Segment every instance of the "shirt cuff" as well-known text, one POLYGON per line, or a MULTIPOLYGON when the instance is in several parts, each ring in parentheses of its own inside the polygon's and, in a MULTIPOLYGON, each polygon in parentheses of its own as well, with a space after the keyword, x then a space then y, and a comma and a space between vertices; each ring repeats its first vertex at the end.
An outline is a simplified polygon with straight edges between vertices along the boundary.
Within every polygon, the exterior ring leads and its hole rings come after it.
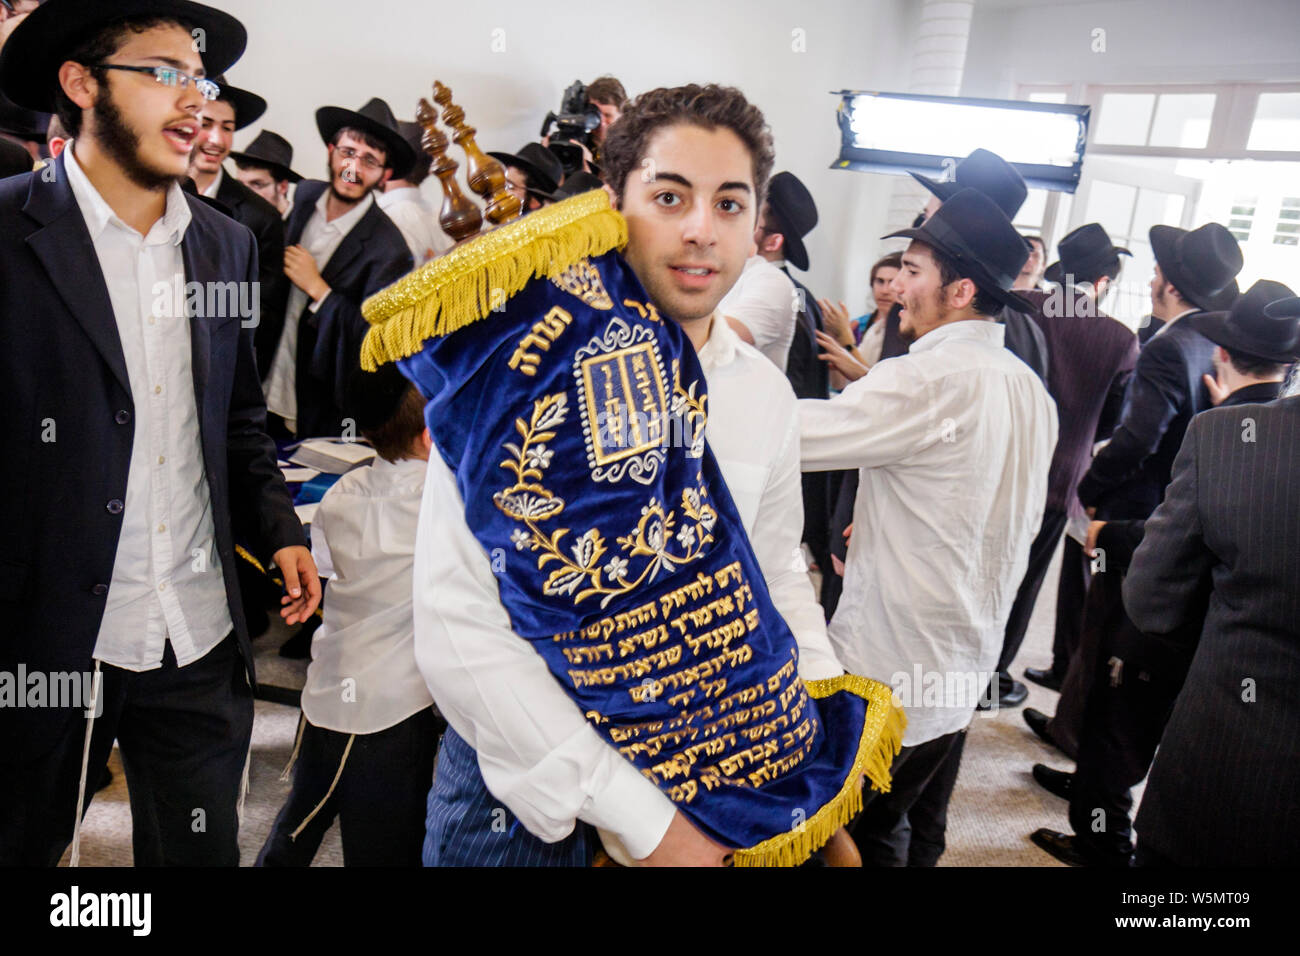
POLYGON ((309 304, 309 309, 313 314, 316 313, 329 296, 331 290, 327 290, 325 294, 320 297, 321 298, 309 304))
POLYGON ((661 790, 621 756, 615 753, 612 757, 615 761, 608 782, 590 796, 579 815, 584 821, 616 835, 633 858, 639 860, 649 856, 661 842, 676 812, 676 807, 661 790))

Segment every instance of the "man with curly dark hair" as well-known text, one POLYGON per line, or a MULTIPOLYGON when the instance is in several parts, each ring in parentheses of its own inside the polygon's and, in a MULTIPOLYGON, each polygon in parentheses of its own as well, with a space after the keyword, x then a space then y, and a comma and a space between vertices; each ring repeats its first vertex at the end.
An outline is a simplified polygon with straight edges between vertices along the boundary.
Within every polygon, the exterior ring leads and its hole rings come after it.
MULTIPOLYGON (((586 865, 601 842, 617 861, 645 865, 725 865, 743 850, 681 807, 588 723, 588 714, 553 676, 506 609, 499 580, 464 517, 452 462, 432 454, 416 549, 414 612, 416 659, 450 727, 443 741, 429 801, 424 858, 426 865, 586 865)), ((842 676, 807 574, 796 561, 802 524, 797 405, 787 379, 763 355, 740 340, 716 308, 743 269, 773 163, 772 141, 761 112, 733 88, 692 85, 643 93, 608 131, 603 173, 628 230, 621 256, 645 291, 655 323, 679 326, 707 381, 707 439, 774 608, 786 626, 802 681, 831 681, 842 676)), ((851 840, 841 827, 820 838, 825 860, 857 859, 851 840)), ((860 746, 861 725, 828 719, 827 738, 860 746)), ((436 338, 403 370, 418 380, 440 344, 436 338)), ((497 572, 527 577, 528 560, 512 554, 497 572)), ((816 807, 774 806, 798 822, 816 807)), ((550 467, 549 448, 536 461, 550 467)), ((521 552, 529 536, 513 538, 521 552)), ((545 357, 553 362, 562 342, 545 357)))

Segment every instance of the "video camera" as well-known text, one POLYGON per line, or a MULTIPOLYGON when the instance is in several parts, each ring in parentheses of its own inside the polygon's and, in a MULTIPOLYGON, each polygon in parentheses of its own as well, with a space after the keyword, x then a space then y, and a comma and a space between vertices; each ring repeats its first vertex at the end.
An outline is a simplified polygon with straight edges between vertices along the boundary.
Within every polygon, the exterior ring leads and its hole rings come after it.
POLYGON ((584 160, 582 146, 594 152, 595 145, 591 133, 601 125, 601 116, 599 110, 588 102, 585 83, 577 80, 564 91, 559 114, 548 111, 540 135, 544 139, 554 123, 555 132, 550 135, 548 146, 559 158, 567 175, 583 168, 584 160))

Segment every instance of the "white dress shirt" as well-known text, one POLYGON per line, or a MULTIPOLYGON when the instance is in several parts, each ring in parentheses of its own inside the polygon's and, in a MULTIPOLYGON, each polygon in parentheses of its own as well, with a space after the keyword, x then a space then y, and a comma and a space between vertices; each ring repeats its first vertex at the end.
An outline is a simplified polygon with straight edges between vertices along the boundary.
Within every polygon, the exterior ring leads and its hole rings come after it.
MULTIPOLYGON (((283 331, 264 386, 268 410, 284 419, 289 431, 296 433, 297 406, 296 397, 296 374, 298 323, 304 308, 309 306, 308 295, 291 282, 283 331)), ((299 242, 314 259, 318 269, 323 272, 332 256, 347 235, 366 213, 374 201, 373 192, 347 212, 332 221, 327 221, 327 205, 331 192, 326 188, 322 193, 304 228, 299 242)), ((309 305, 315 313, 328 298, 328 293, 309 305)))
MULTIPOLYGON (((452 471, 435 451, 430 460, 416 546, 414 588, 416 658, 443 715, 476 751, 487 788, 535 835, 550 843, 564 838, 579 818, 615 834, 633 858, 644 858, 659 844, 676 810, 672 801, 595 731, 528 642, 514 635, 500 598, 490 559, 470 532, 452 471)), ((826 636, 824 621, 801 557, 802 509, 796 400, 786 378, 753 348, 741 342, 719 314, 715 314, 709 340, 699 356, 707 378, 709 413, 706 436, 738 508, 776 607, 793 631, 799 647, 799 673, 806 679, 829 678, 843 672, 826 636)), ((511 551, 495 560, 536 561, 532 556, 511 551)))
POLYGON ((411 576, 418 518, 426 471, 424 460, 404 459, 392 464, 377 456, 372 464, 347 473, 325 493, 311 523, 312 552, 323 583, 328 580, 322 624, 314 636, 301 704, 304 715, 313 725, 341 733, 369 734, 384 730, 432 705, 432 697, 414 661, 411 576))
POLYGON ((376 197, 379 206, 399 228, 411 251, 415 265, 420 265, 447 252, 454 244, 453 240, 443 232, 438 222, 437 213, 425 199, 418 187, 405 187, 384 192, 376 197))
POLYGON ((65 151, 68 181, 91 238, 107 289, 127 368, 134 420, 131 456, 124 496, 105 505, 123 520, 105 607, 93 657, 126 670, 143 671, 160 667, 166 641, 170 640, 179 666, 200 659, 233 630, 220 563, 215 547, 212 508, 203 458, 193 375, 190 323, 184 312, 184 268, 181 245, 192 214, 179 184, 168 190, 164 215, 143 236, 119 219, 80 168, 71 143, 65 151))
POLYGON ((223 170, 219 168, 212 182, 206 189, 202 190, 201 195, 208 198, 216 198, 224 174, 223 170))
POLYGON ((798 314, 796 291, 793 281, 774 263, 756 255, 748 259, 736 283, 719 304, 717 312, 741 322, 754 338, 754 346, 774 364, 781 373, 785 372, 798 314))
POLYGON ((989 321, 959 321, 933 330, 916 341, 907 354, 880 363, 833 399, 800 401, 803 470, 861 469, 841 598, 830 628, 831 641, 848 670, 892 684, 909 716, 904 745, 914 746, 966 727, 1000 655, 1007 617, 1027 566, 1029 546, 1038 531, 1046 501, 1048 469, 1057 438, 1057 418, 1053 403, 1033 370, 1003 348, 1003 327, 989 321))

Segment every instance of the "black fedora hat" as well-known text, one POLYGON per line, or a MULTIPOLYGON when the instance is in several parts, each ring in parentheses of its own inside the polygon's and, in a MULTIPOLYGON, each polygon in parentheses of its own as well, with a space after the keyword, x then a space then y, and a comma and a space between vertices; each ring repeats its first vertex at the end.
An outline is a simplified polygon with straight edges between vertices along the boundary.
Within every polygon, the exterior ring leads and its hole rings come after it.
POLYGON ((539 143, 531 142, 526 144, 513 154, 499 151, 492 151, 487 154, 502 163, 503 166, 512 166, 524 171, 532 185, 530 191, 547 199, 554 199, 556 191, 564 179, 564 169, 562 161, 554 152, 539 143))
POLYGON ((202 32, 201 56, 206 73, 211 76, 222 73, 236 62, 244 51, 247 40, 246 30, 240 21, 224 11, 187 0, 48 0, 25 18, 11 35, 0 53, 0 89, 16 103, 37 111, 50 112, 54 111, 58 69, 73 49, 103 27, 122 20, 152 17, 172 18, 202 32))
POLYGON ((279 179, 284 179, 294 183, 300 182, 303 177, 291 169, 293 150, 291 144, 280 135, 264 128, 249 144, 243 151, 232 151, 229 156, 238 164, 242 163, 265 166, 279 179))
POLYGON ((1300 358, 1300 300, 1287 285, 1269 280, 1259 280, 1237 299, 1228 311, 1202 312, 1188 317, 1187 321, 1205 337, 1232 352, 1256 359, 1280 363, 1290 363, 1300 358))
POLYGON ((600 177, 582 170, 578 170, 566 177, 564 182, 556 191, 554 197, 558 202, 568 198, 597 189, 603 188, 603 182, 600 177))
POLYGON ((388 104, 380 98, 372 98, 358 110, 329 106, 318 109, 316 113, 317 126, 324 142, 329 144, 340 129, 350 127, 362 130, 378 138, 385 143, 388 155, 388 164, 392 171, 392 178, 401 179, 409 171, 415 159, 415 151, 400 132, 397 121, 388 104))
POLYGON ((983 193, 995 202, 1009 220, 1013 220, 1027 197, 1027 187, 1021 174, 1001 157, 988 150, 978 148, 955 165, 953 181, 940 182, 913 172, 912 177, 945 202, 963 188, 971 188, 983 193))
POLYGON ((1131 252, 1126 248, 1114 246, 1104 228, 1099 223, 1087 223, 1065 235, 1058 243, 1059 260, 1046 268, 1044 275, 1046 281, 1058 284, 1067 276, 1080 281, 1090 281, 1118 259, 1120 255, 1131 256, 1131 252))
POLYGON ((1176 287, 1184 298, 1203 310, 1226 309, 1223 295, 1243 266, 1243 258, 1237 239, 1220 223, 1207 223, 1191 231, 1165 225, 1154 225, 1149 231, 1149 238, 1155 259, 1165 279, 1176 287))
POLYGON ((809 258, 803 239, 818 223, 818 212, 812 196, 803 183, 793 174, 786 170, 775 174, 768 183, 767 202, 769 212, 775 217, 777 229, 782 235, 786 261, 803 272, 809 268, 809 258))
POLYGON ((261 97, 247 90, 228 85, 224 74, 213 78, 220 88, 218 100, 230 103, 235 113, 235 130, 242 129, 250 125, 263 115, 267 108, 267 102, 261 97))
POLYGON ((0 131, 22 140, 39 142, 43 143, 46 139, 50 114, 27 109, 16 104, 4 96, 0 94, 0 131))
POLYGON ((881 238, 905 237, 931 247, 952 261, 961 276, 971 279, 977 287, 1003 304, 1019 311, 1032 312, 1035 307, 1027 300, 1010 290, 1028 258, 1028 244, 1015 230, 1006 214, 989 196, 975 189, 963 189, 942 203, 939 209, 921 226, 895 232, 881 238))

